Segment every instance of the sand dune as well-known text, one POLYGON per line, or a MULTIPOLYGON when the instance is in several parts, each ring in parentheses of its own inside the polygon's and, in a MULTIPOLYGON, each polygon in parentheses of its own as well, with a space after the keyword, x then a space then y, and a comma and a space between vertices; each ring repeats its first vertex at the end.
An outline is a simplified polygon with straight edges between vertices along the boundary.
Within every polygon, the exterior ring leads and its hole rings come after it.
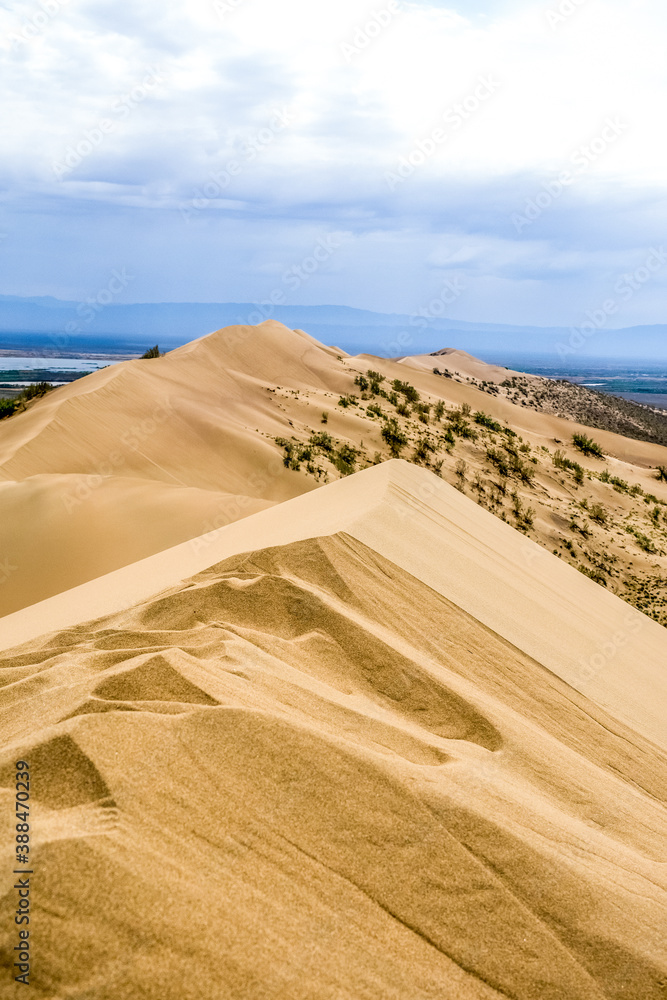
MULTIPOLYGON (((276 439, 307 441, 314 431, 323 430, 322 413, 327 413, 326 429, 335 442, 352 445, 359 453, 357 469, 390 457, 379 420, 362 406, 339 407, 339 396, 357 392, 354 376, 372 366, 389 379, 410 377, 426 400, 445 400, 449 406, 467 404, 509 424, 537 448, 568 440, 579 426, 490 396, 471 386, 433 375, 433 358, 390 361, 362 356, 357 359, 319 343, 307 334, 270 321, 255 327, 228 327, 157 359, 130 361, 100 371, 53 392, 24 413, 0 423, 0 616, 204 533, 212 525, 226 523, 310 491, 342 473, 329 462, 314 478, 305 465, 288 469, 276 439)), ((641 482, 649 492, 664 491, 650 470, 667 460, 667 449, 603 432, 596 434, 618 475, 641 482)), ((492 380, 494 371, 464 353, 447 350, 445 362, 482 371, 492 380)), ((543 524, 544 545, 551 543, 549 522, 543 524)))
POLYGON ((661 699, 664 686, 665 629, 615 597, 427 471, 399 460, 382 464, 179 545, 11 615, 0 620, 0 649, 39 638, 44 632, 64 629, 144 600, 219 561, 254 549, 345 532, 420 580, 548 668, 585 695, 590 696, 653 740, 666 741, 661 699), (637 683, 637 660, 641 665, 641 684, 637 683))
POLYGON ((508 378, 519 373, 502 366, 487 363, 464 351, 454 348, 443 348, 430 354, 409 356, 399 359, 400 364, 409 368, 431 374, 435 367, 447 368, 451 372, 460 376, 466 376, 495 383, 501 383, 508 378))
POLYGON ((120 476, 103 477, 99 476, 53 474, 32 476, 20 482, 0 482, 0 522, 3 526, 0 575, 0 617, 141 558, 174 545, 178 537, 185 540, 269 506, 271 502, 256 498, 120 476))
MULTIPOLYGON (((34 773, 39 962, 34 990, 39 997, 237 998, 448 1000, 660 1000, 667 980, 665 864, 667 742, 664 738, 664 630, 423 469, 392 461, 300 496, 4 619, 5 633, 27 641, 2 653, 2 782, 9 809, 12 762, 19 755, 31 761, 34 773)), ((22 996, 5 971, 3 997, 22 996)), ((14 903, 10 892, 3 899, 7 929, 14 903)), ((5 886, 12 885, 10 854, 5 855, 5 886)))

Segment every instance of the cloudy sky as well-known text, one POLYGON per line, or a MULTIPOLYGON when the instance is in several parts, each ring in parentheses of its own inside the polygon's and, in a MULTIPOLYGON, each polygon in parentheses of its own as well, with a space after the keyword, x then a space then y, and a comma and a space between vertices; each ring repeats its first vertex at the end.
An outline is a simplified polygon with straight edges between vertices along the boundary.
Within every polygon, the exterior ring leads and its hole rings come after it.
POLYGON ((289 304, 344 304, 388 312, 414 313, 440 295, 450 318, 502 323, 577 325, 608 304, 610 327, 666 321, 667 255, 664 154, 665 36, 667 13, 661 0, 487 0, 471 0, 465 5, 399 0, 216 0, 139 0, 122 6, 109 0, 1 0, 0 13, 2 76, 0 195, 0 294, 45 295, 78 300, 108 286, 114 270, 130 276, 117 293, 119 302, 196 301, 263 301, 278 293, 289 304))

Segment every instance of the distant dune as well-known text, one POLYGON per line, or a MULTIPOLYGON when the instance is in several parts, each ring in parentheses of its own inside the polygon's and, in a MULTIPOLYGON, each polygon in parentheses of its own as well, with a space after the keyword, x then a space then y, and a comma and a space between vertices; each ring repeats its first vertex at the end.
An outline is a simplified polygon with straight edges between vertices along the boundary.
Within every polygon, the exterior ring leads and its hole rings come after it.
MULTIPOLYGON (((308 470, 309 462, 287 466, 280 440, 308 441, 312 433, 325 430, 339 446, 344 442, 356 451, 355 469, 392 457, 377 415, 356 402, 344 409, 338 399, 357 393, 354 378, 371 366, 388 380, 409 378, 432 406, 441 399, 449 409, 463 405, 486 412, 530 441, 537 456, 583 427, 482 391, 464 378, 484 378, 494 383, 509 373, 447 348, 438 358, 420 357, 389 361, 367 356, 352 357, 319 343, 305 333, 271 321, 256 327, 229 327, 156 359, 124 362, 54 391, 22 414, 0 422, 0 522, 7 525, 0 547, 0 615, 9 613, 309 490, 343 474, 336 464, 318 459, 316 475, 308 470), (438 364, 462 375, 460 382, 432 374, 438 364)), ((650 469, 667 462, 667 448, 605 432, 596 434, 616 473, 667 499, 667 489, 656 483, 650 469)), ((552 549, 553 519, 563 506, 563 488, 547 472, 525 503, 549 503, 536 509, 538 540, 552 549)), ((451 457, 441 449, 442 475, 453 482, 457 458, 476 468, 486 452, 469 453, 469 441, 463 440, 451 457)), ((425 425, 401 416, 412 449, 425 425)), ((620 518, 642 510, 642 503, 621 500, 620 518)), ((623 542, 605 538, 605 544, 627 562, 623 542)), ((625 575, 643 568, 641 551, 636 550, 625 575)))
MULTIPOLYGON (((662 1000, 667 973, 666 848, 665 630, 426 470, 396 460, 358 472, 89 583, 0 621, 7 641, 24 643, 3 653, 2 782, 9 810, 14 759, 27 758, 33 771, 38 996, 192 1000, 237 998, 447 1000, 662 1000)), ((6 852, 3 945, 11 949, 12 859, 6 852)), ((2 996, 22 997, 6 966, 2 996)))

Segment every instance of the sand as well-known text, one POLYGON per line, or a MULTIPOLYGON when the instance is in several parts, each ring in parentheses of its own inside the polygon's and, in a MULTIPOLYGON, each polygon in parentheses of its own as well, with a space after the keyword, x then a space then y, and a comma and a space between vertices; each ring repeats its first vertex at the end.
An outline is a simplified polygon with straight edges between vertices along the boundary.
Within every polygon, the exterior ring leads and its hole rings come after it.
MULTIPOLYGON (((393 461, 222 528, 202 549, 183 545, 134 567, 148 591, 155 560, 167 589, 115 614, 36 638, 2 655, 5 784, 16 756, 31 760, 35 774, 39 949, 37 996, 155 997, 424 998, 662 998, 667 970, 664 803, 667 774, 664 734, 664 631, 424 470, 393 461), (174 576, 198 560, 209 567, 181 583, 174 576), (605 643, 623 626, 627 640, 605 658, 605 643), (576 672, 594 649, 604 658, 598 669, 576 672)), ((91 584, 97 602, 119 603, 114 580, 124 569, 91 584)), ((7 983, 3 996, 22 995, 7 983)))
MULTIPOLYGON (((324 483, 285 466, 274 436, 307 434, 325 407, 334 436, 375 447, 373 421, 335 404, 370 360, 349 357, 277 324, 226 330, 153 361, 129 362, 66 387, 0 428, 0 506, 17 597, 0 624, 0 795, 4 820, 0 997, 22 998, 26 988, 14 982, 14 761, 31 763, 34 957, 30 993, 44 1000, 664 1000, 667 988, 667 745, 664 629, 426 468, 394 459, 324 483)), ((374 360, 372 367, 414 381, 422 391, 477 405, 482 393, 402 362, 374 360)), ((487 412, 523 421, 530 442, 566 436, 574 425, 485 398, 487 412)), ((648 478, 661 450, 607 434, 610 460, 648 478)))
MULTIPOLYGON (((229 327, 156 359, 127 361, 55 390, 24 413, 0 423, 0 617, 14 611, 262 509, 310 491, 328 480, 286 468, 276 438, 306 440, 313 431, 323 430, 322 413, 329 415, 326 430, 337 440, 348 442, 368 456, 390 457, 380 434, 380 423, 359 407, 341 409, 339 396, 356 391, 354 376, 370 367, 383 371, 389 379, 409 377, 426 397, 479 408, 508 423, 537 446, 569 439, 578 426, 489 396, 472 387, 435 376, 427 366, 433 359, 383 360, 366 356, 352 358, 278 322, 268 321, 257 327, 229 327)), ((641 482, 654 493, 667 488, 653 482, 650 470, 667 462, 667 449, 596 431, 618 474, 641 482)), ((479 373, 486 366, 463 352, 448 352, 447 361, 479 373)), ((341 475, 329 467, 327 477, 341 475)))

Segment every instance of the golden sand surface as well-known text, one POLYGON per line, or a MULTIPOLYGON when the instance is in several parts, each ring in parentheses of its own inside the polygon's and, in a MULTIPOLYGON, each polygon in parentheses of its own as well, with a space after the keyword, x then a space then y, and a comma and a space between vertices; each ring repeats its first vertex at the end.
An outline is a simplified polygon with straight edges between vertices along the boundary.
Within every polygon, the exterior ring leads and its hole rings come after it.
MULTIPOLYGON (((136 565, 147 592, 157 584, 149 566, 155 559, 166 588, 122 610, 33 638, 2 654, 3 816, 9 816, 14 759, 30 760, 34 787, 35 937, 39 947, 31 992, 41 998, 350 998, 574 1000, 581 998, 664 998, 667 979, 665 860, 667 757, 664 735, 664 629, 516 532, 428 471, 392 461, 224 527, 196 553, 187 543, 136 565), (208 568, 176 583, 185 549, 208 568)), ((118 602, 111 575, 69 593, 71 602, 96 585, 98 602, 118 602)), ((5 854, 4 929, 11 924, 13 861, 5 854)), ((2 996, 24 995, 5 978, 2 996)))
MULTIPOLYGON (((489 396, 475 386, 436 376, 421 359, 353 358, 278 324, 222 330, 158 359, 127 362, 63 387, 0 427, 0 741, 1 905, 0 998, 50 1000, 666 1000, 667 991, 667 634, 663 626, 620 597, 622 574, 602 586, 580 570, 585 551, 553 554, 553 531, 601 503, 609 520, 591 526, 587 543, 611 566, 661 573, 660 522, 647 522, 656 552, 630 551, 626 527, 646 519, 646 492, 667 499, 654 471, 667 449, 596 430, 605 466, 644 491, 618 492, 594 474, 579 485, 551 462, 555 447, 576 458, 569 441, 579 425, 489 396), (370 399, 338 405, 368 368, 412 382, 430 407, 442 399, 446 418, 466 404, 513 428, 535 470, 530 482, 512 484, 515 505, 535 504, 534 525, 512 523, 509 509, 473 487, 472 469, 490 478, 484 457, 500 432, 482 428, 420 463, 411 452, 423 433, 443 442, 443 427, 376 398, 406 433, 405 459, 391 459, 370 399), (15 983, 15 766, 19 759, 30 764, 31 986, 15 983), (291 462, 283 441, 302 448, 321 430, 331 435, 331 449, 291 462), (341 468, 340 447, 354 448, 354 464, 341 468)), ((457 370, 480 373, 479 362, 455 351, 457 370)))

